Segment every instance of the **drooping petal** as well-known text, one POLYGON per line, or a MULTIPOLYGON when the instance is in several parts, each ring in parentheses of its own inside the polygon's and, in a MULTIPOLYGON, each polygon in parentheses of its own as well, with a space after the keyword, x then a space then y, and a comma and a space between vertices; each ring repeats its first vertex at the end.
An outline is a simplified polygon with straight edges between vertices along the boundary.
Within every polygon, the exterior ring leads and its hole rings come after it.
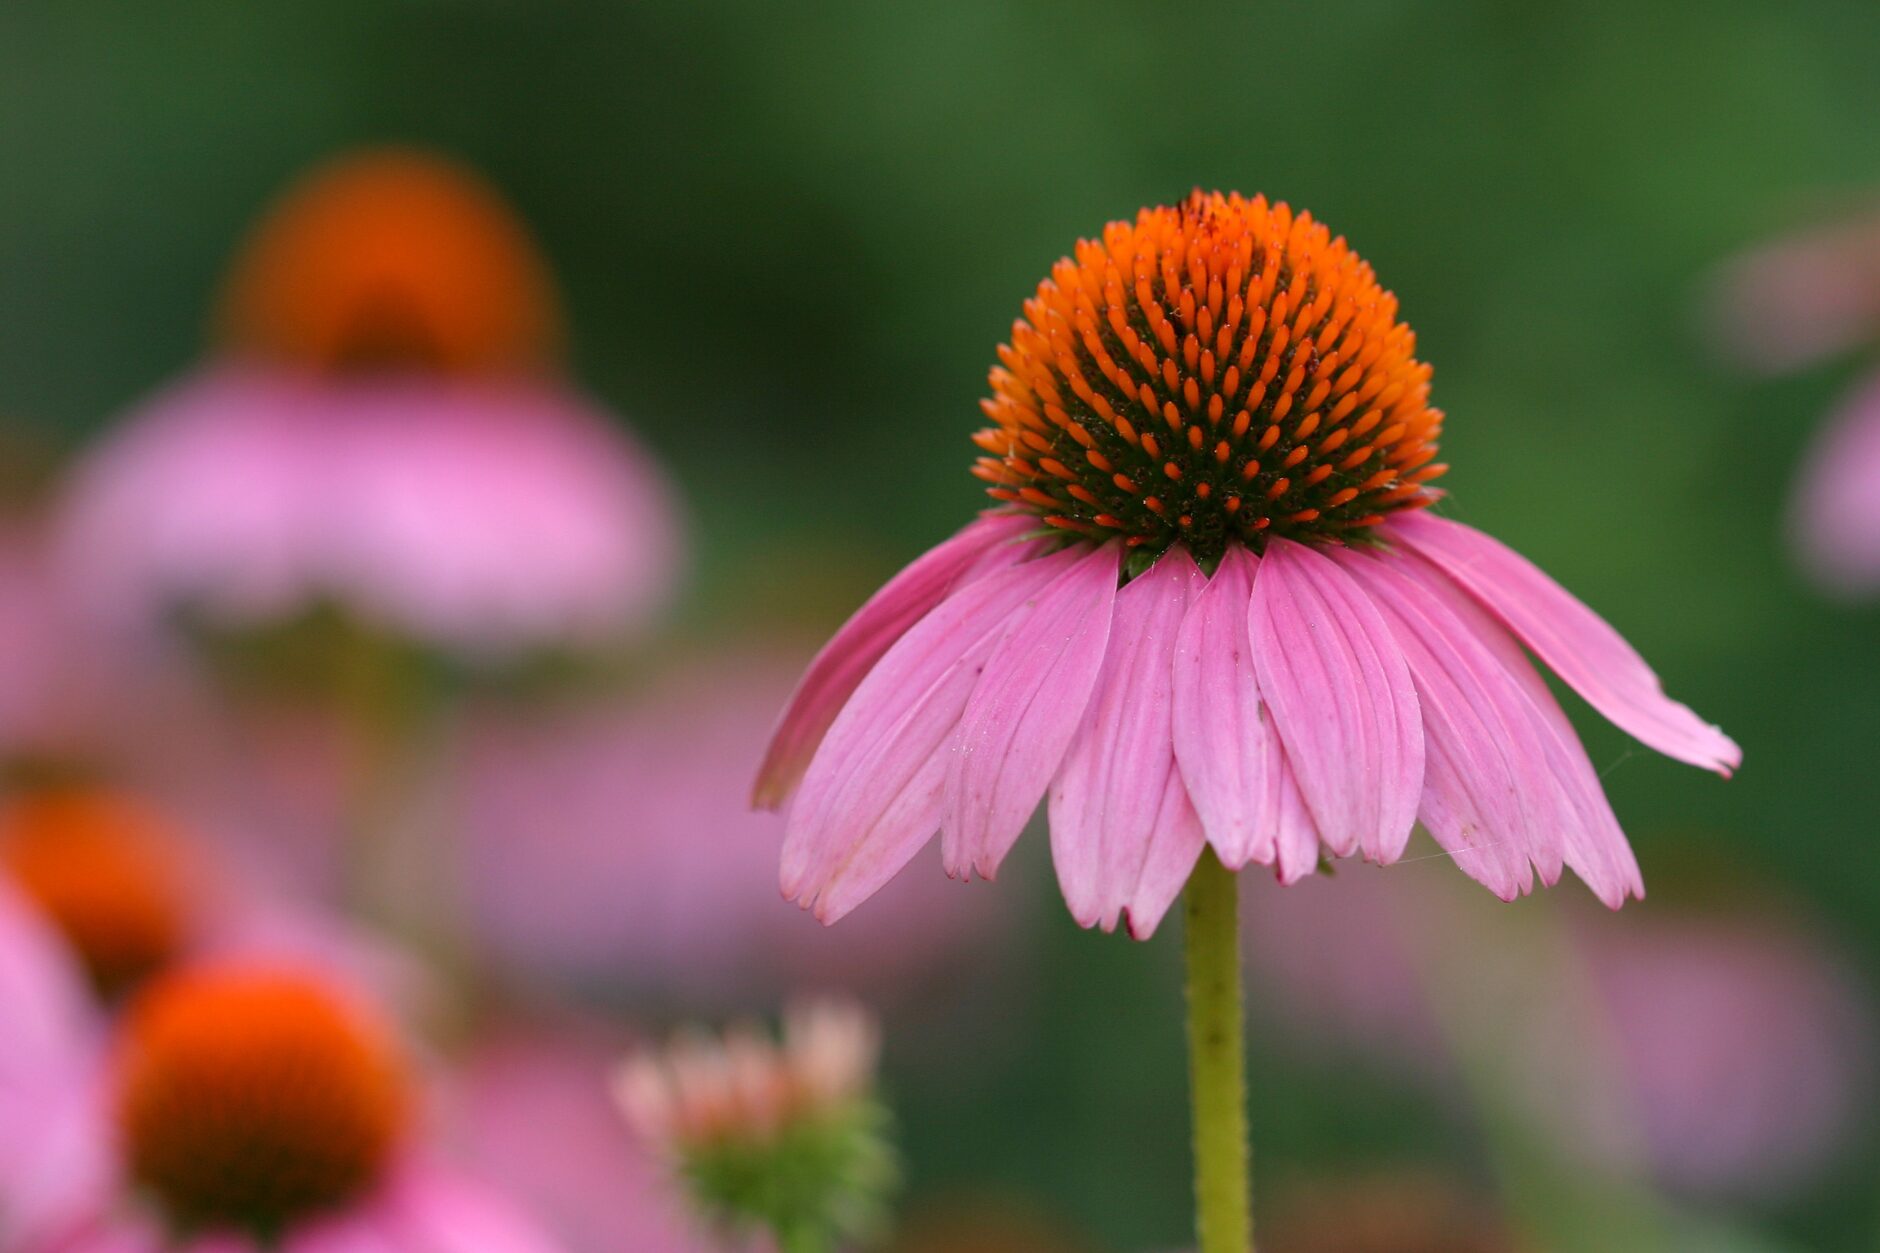
POLYGON ((1175 651, 1172 726, 1175 754, 1187 791, 1223 864, 1235 870, 1251 861, 1274 862, 1280 805, 1280 746, 1261 698, 1248 629, 1248 612, 1258 560, 1239 545, 1230 545, 1213 577, 1191 605, 1178 634, 1175 651))
POLYGON ((1275 539, 1268 547, 1255 580, 1249 618, 1259 685, 1285 752, 1322 839, 1340 857, 1361 849, 1371 860, 1390 862, 1401 854, 1415 818, 1423 783, 1424 741, 1415 688, 1388 626, 1362 589, 1332 559, 1296 543, 1275 539))
POLYGON ((1170 662, 1182 619, 1204 580, 1190 557, 1178 546, 1117 594, 1108 651, 1080 731, 1071 745, 1050 795, 1049 816, 1054 863, 1066 901, 1079 924, 1113 929, 1136 892, 1158 828, 1170 776, 1175 770, 1171 725, 1173 672, 1170 662))
POLYGON ((1399 570, 1407 559, 1344 553, 1335 558, 1365 589, 1391 625, 1415 683, 1424 727, 1427 764, 1419 817, 1460 868, 1506 900, 1531 890, 1530 859, 1540 867, 1543 881, 1553 883, 1561 870, 1560 837, 1574 818, 1547 769, 1546 730, 1515 680, 1457 618, 1399 570))
MULTIPOLYGON (((868 600, 824 646, 810 664, 777 724, 753 789, 754 807, 777 809, 797 785, 821 741, 848 698, 886 652, 991 553, 1036 525, 1035 520, 1020 515, 990 514, 981 517, 904 568, 868 600)), ((1015 549, 1010 553, 1014 563, 1025 554, 1015 549)))
POLYGON ((948 776, 943 847, 949 874, 963 875, 973 870, 990 879, 1037 807, 1077 731, 1101 667, 1109 638, 1121 551, 1120 543, 1098 547, 1039 594, 1033 609, 994 650, 966 708, 948 776))
POLYGON ((1514 636, 1444 572, 1411 552, 1397 567, 1408 577, 1417 581, 1468 629, 1520 687, 1547 733, 1543 741, 1549 771, 1571 807, 1573 818, 1562 830, 1564 860, 1607 906, 1617 909, 1628 895, 1643 899, 1644 888, 1640 869, 1578 735, 1553 694, 1514 636))
POLYGON ((1322 840, 1315 822, 1306 804, 1291 765, 1282 750, 1278 755, 1279 794, 1276 839, 1276 866, 1279 883, 1289 886, 1316 870, 1319 863, 1322 840))
POLYGON ((1741 761, 1741 749, 1716 727, 1702 721, 1692 710, 1666 696, 1655 673, 1617 631, 1533 564, 1489 536, 1464 525, 1419 511, 1391 519, 1381 531, 1426 557, 1480 601, 1556 673, 1611 722, 1664 755, 1728 775, 1741 761))
POLYGON ((1016 613, 1081 555, 1073 548, 991 573, 956 590, 896 643, 862 682, 834 722, 811 763, 787 820, 781 880, 785 895, 817 908, 818 918, 831 922, 886 882, 940 826, 947 763, 945 755, 984 662, 1016 613))
POLYGON ((1187 883, 1207 843, 1207 835, 1178 768, 1171 770, 1140 874, 1122 910, 1129 936, 1138 940, 1149 939, 1187 883))

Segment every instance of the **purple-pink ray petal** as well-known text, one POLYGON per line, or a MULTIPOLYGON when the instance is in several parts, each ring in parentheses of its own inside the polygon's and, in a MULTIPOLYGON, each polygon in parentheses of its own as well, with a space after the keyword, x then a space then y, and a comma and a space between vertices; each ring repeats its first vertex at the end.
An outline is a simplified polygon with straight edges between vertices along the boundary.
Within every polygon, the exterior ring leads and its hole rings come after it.
POLYGON ((1475 597, 1569 685, 1614 724, 1662 754, 1727 775, 1741 762, 1741 749, 1716 727, 1704 722, 1686 706, 1667 697, 1655 673, 1617 631, 1528 560, 1487 535, 1462 524, 1420 512, 1393 518, 1380 531, 1426 557, 1475 597))
POLYGON ((982 667, 1015 613, 1022 612, 1042 588, 1078 560, 1080 550, 1068 550, 1005 568, 960 587, 903 636, 864 679, 829 730, 808 769, 787 820, 781 880, 785 895, 816 908, 819 919, 832 922, 890 879, 940 826, 949 747, 982 667))
POLYGON ((1166 913, 1183 890, 1207 844, 1207 835, 1178 769, 1170 771, 1163 798, 1138 879, 1122 911, 1127 931, 1134 940, 1150 939, 1166 913))
POLYGON ((754 807, 777 809, 800 782, 809 763, 840 710, 873 667, 896 642, 965 579, 985 569, 989 555, 1008 555, 1016 563, 1027 554, 1010 543, 1036 525, 1035 519, 1019 515, 987 513, 901 570, 854 614, 813 659, 779 719, 753 789, 754 807))
POLYGON ((1148 859, 1175 761, 1170 728, 1173 676, 1170 660, 1183 617, 1204 579, 1185 550, 1175 547, 1117 594, 1108 651, 1080 733, 1071 745, 1050 795, 1049 812, 1053 858, 1067 903, 1079 924, 1113 930, 1136 890, 1148 859))
POLYGON ((1419 818, 1462 870, 1507 900, 1531 890, 1530 859, 1540 870, 1544 883, 1557 880, 1561 865, 1560 836, 1575 820, 1547 769, 1546 730, 1518 685, 1466 626, 1399 569, 1408 559, 1344 553, 1337 559, 1364 587, 1392 627, 1416 685, 1425 733, 1427 764, 1419 818))
POLYGON ((1389 627, 1361 588, 1331 558, 1296 543, 1276 539, 1268 547, 1255 580, 1249 618, 1259 685, 1287 757, 1322 839, 1340 857, 1361 849, 1369 859, 1388 863, 1401 854, 1415 819, 1423 784, 1424 742, 1415 688, 1389 627))
POLYGON ((1617 909, 1628 896, 1644 898, 1644 886, 1636 858, 1624 835, 1597 774, 1565 712, 1514 636, 1443 571, 1411 553, 1396 567, 1423 586, 1431 596, 1441 601, 1496 659, 1519 686, 1547 732, 1543 742, 1549 770, 1572 808, 1574 819, 1563 831, 1563 854, 1566 863, 1608 907, 1617 909))
POLYGON ((1091 552, 1039 594, 1034 607, 994 650, 964 712, 948 775, 943 849, 949 874, 964 875, 974 870, 990 879, 1037 807, 1079 727, 1105 656, 1116 594, 1121 545, 1113 542, 1091 552))
POLYGON ((1238 869, 1251 861, 1274 862, 1280 805, 1280 746, 1260 697, 1248 627, 1248 615, 1258 560, 1239 545, 1230 545, 1213 577, 1191 605, 1178 634, 1174 656, 1172 735, 1179 770, 1213 847, 1227 868, 1238 869))
POLYGON ((1282 750, 1278 755, 1278 807, 1276 837, 1276 869, 1279 883, 1289 885, 1314 872, 1318 867, 1322 842, 1315 822, 1307 806, 1290 763, 1282 750))

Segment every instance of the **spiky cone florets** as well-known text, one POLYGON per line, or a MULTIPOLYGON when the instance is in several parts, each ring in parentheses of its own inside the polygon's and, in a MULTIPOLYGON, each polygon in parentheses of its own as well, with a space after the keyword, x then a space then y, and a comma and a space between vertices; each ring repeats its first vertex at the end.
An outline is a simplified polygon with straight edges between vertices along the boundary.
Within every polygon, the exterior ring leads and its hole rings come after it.
POLYGON ((1428 404, 1430 367, 1414 358, 1415 337, 1367 263, 1308 214, 1255 197, 1196 192, 1178 206, 1144 209, 1133 223, 1115 222, 1060 261, 1028 302, 990 377, 994 395, 982 404, 993 424, 974 437, 985 453, 974 468, 993 494, 1069 535, 1100 540, 1121 536, 1141 564, 1180 542, 1207 568, 1233 540, 1261 551, 1269 536, 1342 543, 1396 511, 1428 503, 1443 415, 1428 404))
POLYGON ((862 1237, 881 1228, 885 1201, 899 1174, 886 1132, 888 1115, 873 1093, 880 1032, 874 1018, 857 1004, 817 1002, 792 1007, 785 1016, 781 1041, 754 1025, 735 1026, 719 1036, 698 1028, 682 1033, 663 1049, 648 1049, 623 1061, 615 1077, 615 1095, 623 1113, 640 1136, 667 1156, 691 1198, 708 1220, 730 1229, 765 1228, 783 1238, 811 1235, 828 1240, 862 1237))
POLYGON ((379 1180, 405 1127, 410 1105, 401 1059, 380 1026, 316 976, 271 966, 217 965, 177 971, 149 985, 127 1015, 117 1060, 116 1109, 128 1174, 152 1195, 177 1230, 236 1230, 270 1241, 301 1219, 360 1199, 379 1180))

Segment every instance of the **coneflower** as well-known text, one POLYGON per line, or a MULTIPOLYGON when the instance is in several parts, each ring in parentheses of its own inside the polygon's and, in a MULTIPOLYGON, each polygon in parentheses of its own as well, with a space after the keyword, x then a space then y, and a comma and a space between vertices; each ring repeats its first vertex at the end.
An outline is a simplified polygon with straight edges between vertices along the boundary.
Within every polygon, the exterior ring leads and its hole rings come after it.
POLYGON ((1664 754, 1727 774, 1741 758, 1735 743, 1663 693, 1654 673, 1616 631, 1531 564, 1487 535, 1431 513, 1441 420, 1411 331, 1365 261, 1310 216, 1260 198, 1201 193, 1110 226, 1053 267, 999 351, 976 470, 1000 504, 896 576, 818 655, 781 720, 756 786, 760 805, 789 803, 782 889, 829 922, 866 900, 938 832, 950 874, 991 877, 1044 797, 1059 883, 1077 921, 1149 936, 1185 885, 1202 1253, 1248 1248, 1234 870, 1258 861, 1291 883, 1331 856, 1394 862, 1419 820, 1464 871, 1509 900, 1571 868, 1611 907, 1643 892, 1638 868, 1579 740, 1522 646, 1617 725, 1664 754))

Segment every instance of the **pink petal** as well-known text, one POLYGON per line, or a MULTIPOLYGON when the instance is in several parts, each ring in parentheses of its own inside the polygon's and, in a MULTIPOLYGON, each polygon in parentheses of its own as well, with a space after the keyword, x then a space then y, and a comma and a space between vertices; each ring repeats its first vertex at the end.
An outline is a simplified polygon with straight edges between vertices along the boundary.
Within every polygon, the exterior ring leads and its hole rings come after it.
POLYGON ((0 1090, 37 1070, 67 1062, 90 1039, 94 1018, 83 974, 66 945, 29 902, 0 877, 0 1004, 6 1007, 0 1018, 0 1090))
POLYGON ((1291 765, 1283 751, 1277 755, 1278 773, 1278 805, 1276 839, 1276 864, 1279 882, 1284 885, 1294 884, 1318 868, 1322 841, 1316 824, 1306 804, 1291 765))
POLYGON ((1360 849, 1372 860, 1389 863, 1401 854, 1414 821, 1423 783, 1424 743, 1415 687, 1390 630, 1361 588, 1331 559, 1299 544, 1276 539, 1269 544, 1255 581, 1249 617, 1260 689, 1274 715, 1274 724, 1307 805, 1326 844, 1340 857, 1360 849))
POLYGON ((610 643, 630 629, 645 629, 668 602, 680 570, 683 541, 672 492, 659 468, 619 422, 572 391, 544 380, 436 380, 415 378, 348 379, 309 387, 299 421, 314 428, 328 475, 315 502, 324 588, 364 616, 478 656, 498 656, 537 645, 610 643))
POLYGON ((1530 857, 1540 867, 1544 882, 1553 883, 1560 871, 1559 835, 1574 819, 1548 770, 1547 731, 1517 683, 1464 624, 1399 569, 1408 559, 1344 553, 1337 560, 1365 589, 1391 625, 1415 683, 1424 725, 1427 759, 1420 818, 1442 848, 1451 853, 1459 867, 1507 901, 1531 889, 1530 857))
POLYGON ((1275 860, 1280 806, 1280 746, 1261 698, 1247 625, 1257 560, 1243 548, 1230 545, 1215 574, 1191 606, 1180 628, 1174 657, 1173 746, 1187 791, 1222 862, 1233 870, 1255 860, 1270 864, 1275 860))
POLYGON ((1123 909, 1127 930, 1132 939, 1145 940, 1151 938, 1170 907, 1183 890, 1207 844, 1206 833, 1178 769, 1170 771, 1162 803, 1148 841, 1148 848, 1138 880, 1123 909))
MULTIPOLYGON (((860 608, 813 659, 780 718, 760 768, 752 800, 757 808, 776 809, 791 794, 845 702, 887 650, 949 593, 986 556, 1036 525, 1033 519, 1019 515, 985 514, 902 570, 860 608)), ((1023 554, 1015 549, 1010 556, 1015 563, 1023 554)))
POLYGON ((398 1190, 390 1225, 403 1236, 400 1249, 420 1249, 427 1253, 559 1253, 559 1245, 496 1190, 433 1168, 418 1173, 398 1190))
POLYGON ((1620 827, 1598 777, 1572 725, 1545 682, 1509 631, 1442 571, 1412 554, 1395 567, 1420 584, 1429 595, 1442 602, 1491 654, 1520 687, 1546 732, 1543 742, 1549 771, 1571 808, 1572 818, 1561 830, 1564 861, 1608 907, 1618 908, 1628 895, 1643 899, 1644 889, 1637 861, 1620 827))
POLYGON ((986 660, 1017 614, 1050 582, 1077 561, 1081 553, 1075 548, 1005 568, 959 588, 899 640, 862 682, 831 727, 811 763, 787 821, 782 867, 784 894, 816 909, 823 922, 834 921, 886 882, 940 826, 947 764, 945 753, 986 660))
POLYGON ((1052 848, 1060 884, 1072 913, 1080 925, 1113 929, 1137 892, 1159 830, 1170 778, 1175 771, 1171 726, 1173 671, 1170 661, 1187 607, 1203 586, 1203 577, 1185 550, 1174 548, 1117 594, 1108 652, 1082 727, 1067 754, 1048 803, 1052 848))
POLYGON ((134 413, 76 468, 61 523, 65 557, 87 597, 128 624, 147 624, 180 602, 238 625, 279 618, 329 596, 371 621, 482 658, 545 645, 609 643, 626 628, 644 627, 668 599, 681 563, 682 533, 665 477, 616 421, 552 381, 399 377, 335 379, 252 365, 215 365, 193 374, 134 413))
POLYGON ((1041 593, 1034 608, 993 653, 965 711, 947 783, 947 827, 943 840, 949 874, 963 874, 971 867, 990 879, 1042 798, 1081 722, 1108 644, 1120 559, 1120 544, 1111 543, 1091 552, 1041 593))
POLYGON ((1391 519, 1383 532, 1425 556, 1479 600, 1569 685, 1613 723, 1647 745, 1671 757, 1727 775, 1741 762, 1741 749, 1717 728, 1705 723, 1687 707, 1665 696, 1658 678, 1618 632, 1531 563, 1494 539, 1467 526, 1420 511, 1391 519))

